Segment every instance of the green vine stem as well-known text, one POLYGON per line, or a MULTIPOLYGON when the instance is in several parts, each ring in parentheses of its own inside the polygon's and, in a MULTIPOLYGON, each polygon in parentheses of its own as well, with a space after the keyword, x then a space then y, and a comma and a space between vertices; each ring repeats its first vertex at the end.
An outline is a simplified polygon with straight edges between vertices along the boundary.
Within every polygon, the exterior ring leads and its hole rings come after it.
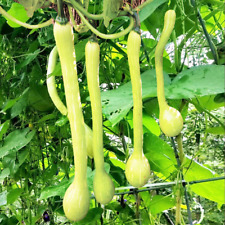
POLYGON ((103 19, 103 12, 102 14, 94 15, 96 14, 91 14, 84 8, 83 7, 83 6, 74 0, 68 0, 64 1, 67 2, 67 3, 72 5, 76 10, 80 12, 88 18, 91 19, 95 20, 99 20, 103 19))
POLYGON ((178 147, 179 157, 181 165, 181 167, 182 167, 184 160, 184 155, 185 157, 183 149, 182 137, 180 133, 176 138, 177 143, 178 147))
POLYGON ((219 59, 217 51, 215 46, 207 30, 204 22, 201 16, 199 9, 197 7, 195 0, 192 0, 190 1, 197 15, 200 25, 202 26, 203 32, 205 36, 211 50, 215 63, 218 64, 219 59))
POLYGON ((130 23, 128 27, 122 31, 118 33, 112 34, 104 34, 100 32, 92 26, 89 22, 79 10, 77 10, 77 12, 81 18, 81 19, 87 26, 95 35, 101 37, 99 38, 108 39, 114 39, 119 38, 126 35, 128 33, 133 29, 134 25, 134 20, 132 16, 129 16, 130 20, 130 23))
POLYGON ((47 21, 43 23, 35 25, 33 25, 26 23, 22 22, 18 20, 14 17, 9 14, 0 6, 0 14, 1 14, 10 20, 18 24, 19 25, 29 29, 37 29, 45 27, 50 25, 53 24, 53 21, 54 20, 50 19, 47 21))
POLYGON ((176 40, 176 34, 174 29, 172 32, 172 38, 174 45, 174 55, 176 71, 179 72, 180 72, 180 60, 179 56, 177 43, 176 40))
MULTIPOLYGON (((182 170, 181 163, 178 153, 174 140, 173 136, 172 138, 171 136, 171 140, 174 151, 175 157, 177 161, 177 165, 181 178, 182 179, 178 180, 179 183, 184 180, 184 178, 182 170)), ((190 225, 193 225, 191 211, 189 203, 187 190, 186 188, 186 184, 183 184, 185 199, 187 208, 188 216, 188 220, 190 225)), ((179 222, 178 220, 177 222, 179 222)))
MULTIPOLYGON (((176 225, 180 225, 181 223, 181 213, 182 195, 183 195, 182 190, 182 184, 180 183, 178 183, 176 187, 175 196, 176 194, 176 225)), ((178 172, 178 176, 177 180, 180 181, 183 179, 182 170, 183 163, 184 159, 184 152, 183 150, 182 137, 180 133, 176 138, 178 149, 180 165, 180 172, 178 172)))
POLYGON ((63 9, 63 1, 61 0, 57 0, 57 4, 58 14, 59 17, 64 18, 65 17, 63 9))

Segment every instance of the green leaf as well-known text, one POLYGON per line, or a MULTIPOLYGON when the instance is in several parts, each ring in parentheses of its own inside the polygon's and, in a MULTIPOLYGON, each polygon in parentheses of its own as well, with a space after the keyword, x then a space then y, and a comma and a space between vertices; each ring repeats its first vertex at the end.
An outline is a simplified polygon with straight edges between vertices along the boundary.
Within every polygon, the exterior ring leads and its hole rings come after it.
POLYGON ((168 88, 166 96, 171 99, 182 99, 194 98, 197 96, 204 96, 216 94, 225 92, 224 91, 224 66, 218 65, 207 65, 203 66, 193 67, 191 69, 187 70, 184 71, 177 75, 176 77, 168 88))
POLYGON ((124 172, 124 170, 117 166, 115 166, 111 161, 110 164, 110 174, 120 186, 125 186, 127 181, 126 180, 124 172))
MULTIPOLYGON (((49 186, 43 189, 39 198, 40 200, 42 199, 46 199, 51 197, 58 196, 63 197, 67 189, 73 181, 74 180, 74 176, 69 179, 70 180, 66 179, 63 180, 59 183, 57 183, 52 186, 49 186)), ((93 172, 89 166, 87 169, 87 179, 89 190, 91 190, 93 186, 94 170, 93 172)), ((108 171, 109 169, 109 165, 106 165, 105 163, 105 169, 106 167, 108 171)))
POLYGON ((19 98, 17 102, 15 103, 11 109, 11 118, 13 118, 17 116, 26 108, 27 104, 28 96, 28 92, 29 88, 27 88, 22 94, 19 98))
POLYGON ((18 152, 14 152, 4 157, 2 161, 3 166, 9 168, 10 170, 10 175, 14 175, 18 170, 20 166, 24 163, 27 158, 29 154, 29 153, 28 149, 24 149, 18 152))
POLYGON ((174 198, 169 197, 167 196, 157 195, 153 197, 149 205, 150 211, 153 215, 156 215, 158 213, 163 212, 163 211, 171 208, 175 206, 176 203, 174 198))
POLYGON ((147 5, 139 12, 139 16, 140 22, 142 22, 152 14, 159 6, 168 1, 169 0, 155 0, 153 1, 147 5))
POLYGON ((0 206, 6 205, 7 203, 7 192, 5 189, 5 191, 0 193, 0 206))
MULTIPOLYGON (((194 98, 197 96, 201 96, 212 95, 224 92, 224 66, 214 65, 208 65, 204 66, 193 67, 178 74, 171 84, 169 76, 165 72, 164 76, 165 84, 165 92, 166 98, 173 99, 185 99, 194 98), (214 75, 212 80, 212 74, 214 75)), ((102 101, 103 112, 113 126, 126 116, 129 111, 133 105, 131 83, 129 82, 114 90, 106 91, 101 93, 102 101)), ((153 97, 157 97, 156 85, 155 70, 149 70, 144 72, 141 76, 142 80, 142 96, 143 100, 153 97)))
POLYGON ((55 114, 48 114, 44 116, 40 119, 39 119, 37 123, 41 123, 46 121, 51 120, 56 118, 55 114))
POLYGON ((111 20, 117 17, 117 16, 119 12, 119 8, 122 6, 123 2, 122 0, 104 0, 103 3, 103 15, 104 23, 105 27, 108 27, 109 25, 110 20, 111 20))
POLYGON ((148 133, 144 135, 144 144, 143 149, 144 147, 144 152, 149 161, 151 169, 151 170, 162 173, 165 177, 170 177, 170 175, 173 175, 176 170, 176 160, 174 155, 173 150, 170 145, 169 145, 164 141, 160 138, 150 133, 148 133))
POLYGON ((37 110, 42 112, 46 112, 52 110, 53 108, 53 104, 48 92, 47 87, 44 85, 31 85, 31 86, 29 90, 28 104, 30 105, 37 110))
MULTIPOLYGON (((26 22, 29 18, 27 15, 25 8, 20 4, 16 3, 13 3, 10 9, 7 13, 9 14, 18 20, 22 22, 26 22)), ((20 27, 20 25, 19 25, 11 20, 10 20, 6 17, 5 18, 7 21, 8 25, 14 28, 20 27)))
POLYGON ((16 130, 12 132, 4 139, 4 143, 2 147, 0 147, 0 158, 1 158, 7 155, 18 151, 25 146, 31 141, 34 136, 36 130, 30 131, 29 128, 26 128, 21 130, 16 130))
POLYGON ((159 126, 155 119, 147 114, 148 113, 143 112, 143 116, 142 118, 144 127, 149 131, 155 135, 158 136, 161 134, 161 131, 159 126))
POLYGON ((8 192, 7 197, 7 204, 11 204, 15 202, 19 197, 23 191, 23 189, 17 188, 15 189, 13 189, 8 192))
POLYGON ((68 117, 66 116, 61 116, 55 123, 55 125, 61 127, 65 125, 68 121, 68 117))
MULTIPOLYGON (((116 89, 104 92, 101 93, 103 112, 112 124, 113 126, 118 123, 121 119, 123 119, 130 110, 133 105, 132 91, 131 82, 129 82, 116 89)), ((157 93, 156 86, 155 70, 149 70, 144 72, 141 76, 142 82, 142 87, 143 91, 142 93, 143 99, 153 97, 155 97, 157 93)), ((170 83, 170 79, 168 75, 164 73, 165 85, 166 86, 170 83)))
POLYGON ((43 189, 39 198, 40 200, 49 198, 54 196, 58 196, 63 197, 66 191, 66 190, 72 182, 74 178, 75 177, 72 177, 68 180, 69 179, 65 179, 59 183, 55 184, 55 185, 47 187, 43 189))
POLYGON ((40 49, 37 49, 37 50, 33 52, 28 54, 24 60, 20 64, 16 65, 16 69, 19 70, 22 68, 26 66, 34 60, 39 54, 40 53, 40 49))
MULTIPOLYGON (((190 189, 197 194, 212 201, 214 201, 220 204, 225 204, 225 184, 224 180, 219 180, 217 181, 212 181, 204 183, 194 184, 190 186, 190 189)), ((184 161, 184 179, 187 181, 197 180, 204 179, 208 179, 217 177, 220 176, 213 171, 206 167, 198 163, 190 158, 186 156, 185 160, 184 161)))
POLYGON ((3 124, 0 125, 0 141, 1 141, 3 136, 7 131, 10 125, 10 120, 6 120, 3 124))
POLYGON ((83 57, 84 59, 85 53, 85 48, 87 41, 88 43, 89 38, 85 39, 82 39, 84 40, 78 42, 75 46, 76 58, 76 62, 79 62, 83 57))
POLYGON ((14 99, 8 100, 4 105, 2 110, 1 111, 1 112, 5 112, 9 109, 13 107, 18 100, 20 98, 16 98, 14 99))
POLYGON ((218 127, 211 127, 206 129, 206 132, 209 133, 217 135, 225 135, 225 131, 224 127, 220 126, 218 127))
POLYGON ((0 182, 2 182, 6 177, 10 175, 10 169, 8 168, 6 168, 2 170, 0 174, 0 182))
POLYGON ((43 7, 47 7, 50 3, 49 1, 41 0, 19 0, 19 3, 21 3, 27 11, 27 15, 30 17, 32 17, 34 12, 35 11, 40 8, 43 7))
MULTIPOLYGON (((151 170, 162 173, 166 177, 173 175, 170 179, 174 177, 177 172, 177 168, 176 170, 177 165, 173 150, 171 146, 158 137, 149 133, 144 135, 144 152, 150 163, 151 170)), ((190 184, 190 189, 199 195, 205 198, 209 199, 218 203, 225 204, 225 197, 224 195, 225 191, 224 184, 225 186, 224 180, 220 180, 216 181, 191 185, 190 184)), ((187 156, 185 156, 183 164, 184 164, 183 168, 184 178, 187 181, 192 181, 196 180, 213 178, 219 176, 215 172, 204 166, 187 156)))
POLYGON ((100 221, 101 216, 103 212, 103 210, 100 206, 100 208, 94 208, 90 209, 85 217, 85 218, 78 222, 75 222, 74 225, 84 225, 88 224, 90 225, 95 224, 99 219, 100 221))
POLYGON ((153 196, 152 200, 151 197, 149 193, 147 192, 142 192, 144 193, 140 193, 141 198, 143 199, 144 203, 148 208, 152 215, 155 215, 173 207, 176 205, 176 202, 174 198, 168 196, 158 195, 153 196))
MULTIPOLYGON (((143 133, 147 133, 150 132, 156 135, 157 136, 159 136, 161 133, 160 127, 159 126, 155 119, 149 115, 144 111, 143 112, 142 118, 143 126, 143 133)), ((132 129, 133 129, 133 111, 130 111, 126 117, 126 119, 132 129)))
POLYGON ((200 108, 202 108, 206 109, 210 111, 224 106, 224 98, 223 101, 218 103, 219 102, 215 102, 215 97, 218 95, 210 95, 208 96, 197 97, 196 99, 192 99, 192 101, 195 106, 199 112, 200 112, 204 111, 200 108))

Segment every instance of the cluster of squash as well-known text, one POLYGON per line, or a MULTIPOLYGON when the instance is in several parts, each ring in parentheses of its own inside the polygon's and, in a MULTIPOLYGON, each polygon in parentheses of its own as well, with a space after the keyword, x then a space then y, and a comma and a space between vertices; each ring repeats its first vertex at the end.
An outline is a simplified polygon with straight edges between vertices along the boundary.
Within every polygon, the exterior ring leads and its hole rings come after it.
MULTIPOLYGON (((106 204, 110 202, 114 196, 115 188, 112 179, 106 172, 104 168, 103 139, 101 98, 99 84, 99 63, 100 47, 96 40, 90 40, 86 45, 85 51, 86 71, 92 111, 92 124, 93 132, 84 122, 82 111, 76 65, 76 60, 73 37, 73 31, 69 22, 57 17, 54 26, 54 34, 56 46, 52 51, 49 57, 48 69, 47 74, 51 74, 54 70, 58 54, 60 59, 66 98, 66 107, 59 98, 56 89, 54 76, 49 76, 47 80, 48 91, 54 103, 63 115, 67 115, 70 123, 74 155, 75 171, 75 176, 74 180, 67 190, 63 200, 63 207, 66 217, 73 221, 78 221, 85 217, 89 209, 90 196, 87 184, 87 156, 94 158, 95 166, 95 174, 93 184, 94 193, 97 203, 106 204)), ((139 188, 146 184, 150 177, 150 166, 148 161, 143 152, 143 137, 142 114, 142 89, 139 60, 139 56, 141 41, 140 33, 133 30, 129 34, 127 44, 127 49, 128 61, 132 86, 133 102, 134 151, 128 160, 126 165, 125 174, 128 181, 132 186, 139 188)), ((183 121, 180 112, 167 105, 164 94, 163 67, 163 52, 166 44, 173 29, 176 16, 174 10, 168 10, 165 15, 165 22, 163 31, 155 52, 155 59, 157 83, 157 94, 159 103, 160 111, 159 123, 162 130, 167 136, 175 136, 179 134, 183 126, 183 121)))

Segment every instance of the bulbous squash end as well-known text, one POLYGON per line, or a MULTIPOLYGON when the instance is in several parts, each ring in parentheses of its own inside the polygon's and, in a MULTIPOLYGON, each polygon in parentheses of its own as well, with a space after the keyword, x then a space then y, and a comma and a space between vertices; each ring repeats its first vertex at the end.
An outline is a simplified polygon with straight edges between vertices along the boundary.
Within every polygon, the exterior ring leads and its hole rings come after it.
POLYGON ((96 171, 96 172, 93 183, 94 193, 96 200, 98 203, 105 204, 109 203, 113 198, 115 191, 115 189, 114 184, 110 176, 104 171, 96 171))
POLYGON ((131 185, 137 188, 144 186, 148 181, 150 177, 150 166, 148 161, 146 157, 145 157, 143 153, 141 156, 132 154, 130 158, 128 160, 126 165, 125 174, 128 181, 131 185))
POLYGON ((161 130, 162 130, 164 134, 170 137, 173 137, 179 135, 183 127, 183 119, 179 111, 172 107, 169 106, 160 111, 159 120, 161 130))
POLYGON ((86 184, 82 185, 81 183, 77 182, 73 182, 69 187, 66 192, 64 196, 63 202, 63 206, 64 212, 67 218, 72 221, 78 221, 84 218, 88 212, 89 208, 90 200, 88 188, 86 184))

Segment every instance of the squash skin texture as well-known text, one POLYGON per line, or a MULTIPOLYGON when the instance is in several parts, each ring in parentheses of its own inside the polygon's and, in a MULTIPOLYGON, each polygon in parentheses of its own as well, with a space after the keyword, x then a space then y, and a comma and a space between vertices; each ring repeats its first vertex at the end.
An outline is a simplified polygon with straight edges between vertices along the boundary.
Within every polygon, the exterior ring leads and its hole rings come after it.
POLYGON ((161 130, 162 130, 164 134, 170 137, 173 137, 178 135, 181 131, 183 127, 183 119, 179 111, 172 107, 168 106, 169 107, 166 107, 162 110, 160 110, 159 121, 161 130))
POLYGON ((97 201, 98 202, 105 205, 111 201, 114 195, 115 191, 114 185, 112 180, 110 176, 104 171, 103 170, 101 171, 96 170, 95 176, 94 177, 93 186, 95 197, 97 201))
POLYGON ((73 182, 67 190, 63 200, 63 206, 66 217, 73 221, 78 221, 83 218, 84 218, 88 211, 89 207, 89 192, 87 184, 87 154, 84 123, 81 104, 80 99, 79 88, 76 65, 76 59, 74 45, 72 28, 70 24, 68 23, 62 25, 57 22, 54 25, 54 35, 60 59, 64 85, 68 114, 70 125, 72 137, 72 142, 74 155, 75 169, 75 177, 73 182))
POLYGON ((85 135, 86 143, 87 153, 88 157, 92 159, 94 157, 93 148, 93 134, 92 130, 89 126, 85 124, 84 129, 85 127, 85 135))
POLYGON ((134 31, 131 31, 128 37, 127 48, 128 61, 131 79, 132 86, 133 100, 133 121, 134 143, 134 150, 132 154, 126 163, 125 174, 128 181, 131 185, 138 188, 146 184, 150 176, 150 167, 149 163, 147 159, 143 153, 143 136, 142 113, 142 86, 140 73, 139 56, 140 51, 141 39, 140 35, 134 31))
POLYGON ((150 176, 150 166, 148 161, 144 154, 140 155, 137 156, 137 155, 132 154, 128 161, 127 161, 125 173, 127 179, 131 185, 137 188, 144 186, 148 181, 150 176))
POLYGON ((76 181, 74 181, 69 187, 66 191, 63 201, 63 207, 66 217, 70 220, 74 221, 78 221, 84 218, 88 212, 89 208, 89 202, 90 200, 88 188, 86 182, 81 183, 76 181))
POLYGON ((103 141, 103 134, 102 115, 102 111, 101 98, 99 84, 99 62, 100 48, 97 42, 90 41, 86 44, 85 51, 85 55, 86 67, 88 86, 90 97, 92 112, 93 144, 93 148, 95 167, 95 174, 93 183, 94 193, 97 202, 102 203, 100 204, 105 204, 109 203, 112 199, 114 195, 115 189, 113 182, 110 176, 106 172, 104 168, 104 164, 103 141))

